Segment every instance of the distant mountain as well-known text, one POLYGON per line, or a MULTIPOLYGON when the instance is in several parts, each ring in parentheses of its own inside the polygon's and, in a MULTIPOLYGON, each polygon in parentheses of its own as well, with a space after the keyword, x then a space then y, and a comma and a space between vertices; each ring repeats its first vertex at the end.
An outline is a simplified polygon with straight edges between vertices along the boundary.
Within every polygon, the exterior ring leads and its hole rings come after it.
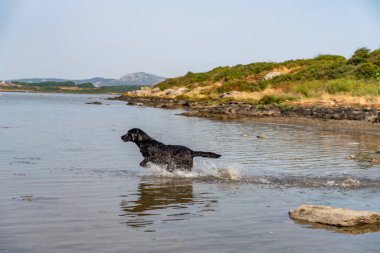
POLYGON ((52 81, 54 82, 58 82, 71 81, 77 84, 88 83, 88 82, 92 83, 95 87, 108 86, 115 86, 138 85, 144 85, 149 86, 154 85, 160 82, 165 80, 166 78, 147 73, 143 72, 137 72, 122 76, 120 79, 105 78, 101 77, 96 77, 88 79, 79 79, 75 80, 56 78, 32 78, 14 79, 10 81, 13 81, 31 83, 48 82, 52 81))
POLYGON ((130 84, 118 79, 104 78, 100 77, 96 77, 95 78, 76 80, 70 80, 78 84, 87 83, 91 83, 95 86, 97 87, 106 86, 125 86, 130 84))
POLYGON ((123 81, 124 81, 130 85, 154 85, 165 80, 166 78, 151 74, 143 72, 134 72, 136 73, 131 73, 123 76, 119 79, 123 81))

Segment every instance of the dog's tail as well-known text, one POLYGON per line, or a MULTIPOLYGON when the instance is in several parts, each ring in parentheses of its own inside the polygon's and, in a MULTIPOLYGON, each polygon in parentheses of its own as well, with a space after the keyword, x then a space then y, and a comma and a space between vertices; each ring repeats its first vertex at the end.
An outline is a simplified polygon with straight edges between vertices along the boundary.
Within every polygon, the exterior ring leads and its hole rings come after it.
POLYGON ((192 153, 193 157, 198 156, 212 158, 217 158, 221 157, 221 155, 214 153, 210 152, 194 151, 192 153))

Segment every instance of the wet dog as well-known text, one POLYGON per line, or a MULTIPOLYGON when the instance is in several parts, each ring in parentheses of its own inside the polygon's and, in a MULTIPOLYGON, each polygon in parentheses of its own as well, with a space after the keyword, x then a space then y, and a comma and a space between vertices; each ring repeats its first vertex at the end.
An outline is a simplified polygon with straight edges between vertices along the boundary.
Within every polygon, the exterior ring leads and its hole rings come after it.
POLYGON ((194 151, 184 146, 174 145, 166 145, 153 139, 142 130, 137 128, 134 128, 130 130, 124 135, 120 138, 125 142, 131 141, 135 143, 139 148, 142 155, 144 159, 140 164, 140 166, 145 167, 147 166, 148 162, 161 166, 166 167, 167 171, 171 172, 176 169, 191 171, 193 164, 193 158, 197 156, 212 158, 219 158, 221 155, 210 152, 194 151))

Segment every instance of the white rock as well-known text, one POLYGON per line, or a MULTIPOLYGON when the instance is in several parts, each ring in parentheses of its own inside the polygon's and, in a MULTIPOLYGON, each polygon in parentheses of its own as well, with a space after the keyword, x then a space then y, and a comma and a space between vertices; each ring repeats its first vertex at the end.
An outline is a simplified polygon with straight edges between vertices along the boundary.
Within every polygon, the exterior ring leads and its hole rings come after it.
POLYGON ((263 78, 264 80, 268 80, 273 78, 277 76, 283 75, 284 73, 276 71, 272 71, 274 72, 270 72, 266 74, 263 78))
POLYGON ((346 227, 350 227, 363 225, 374 224, 380 224, 380 213, 377 212, 359 211, 329 206, 309 205, 302 205, 294 210, 289 211, 289 216, 294 219, 299 220, 336 226, 346 227))

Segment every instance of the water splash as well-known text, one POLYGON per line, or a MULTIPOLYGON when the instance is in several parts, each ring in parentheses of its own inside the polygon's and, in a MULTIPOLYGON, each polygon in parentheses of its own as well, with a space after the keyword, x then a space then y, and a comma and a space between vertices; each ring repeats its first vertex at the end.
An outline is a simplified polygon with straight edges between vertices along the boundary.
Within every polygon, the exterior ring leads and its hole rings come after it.
POLYGON ((290 174, 284 174, 272 176, 270 175, 245 175, 241 173, 241 170, 230 166, 224 166, 223 168, 219 168, 214 164, 207 164, 209 165, 197 168, 192 171, 185 171, 177 170, 173 172, 169 172, 162 168, 156 165, 154 165, 144 171, 144 176, 149 176, 167 178, 178 178, 191 179, 203 182, 218 182, 223 181, 233 183, 249 184, 273 186, 286 187, 309 188, 327 188, 350 189, 379 188, 380 186, 380 179, 358 178, 351 175, 346 175, 338 176, 334 175, 328 176, 321 176, 307 175, 297 176, 290 174))
POLYGON ((171 178, 183 178, 202 179, 207 180, 216 179, 233 181, 240 180, 240 173, 238 169, 227 166, 222 168, 218 168, 215 164, 209 163, 208 165, 195 169, 191 171, 181 170, 176 170, 172 172, 168 172, 165 168, 153 164, 148 167, 143 173, 145 175, 158 177, 171 178))

